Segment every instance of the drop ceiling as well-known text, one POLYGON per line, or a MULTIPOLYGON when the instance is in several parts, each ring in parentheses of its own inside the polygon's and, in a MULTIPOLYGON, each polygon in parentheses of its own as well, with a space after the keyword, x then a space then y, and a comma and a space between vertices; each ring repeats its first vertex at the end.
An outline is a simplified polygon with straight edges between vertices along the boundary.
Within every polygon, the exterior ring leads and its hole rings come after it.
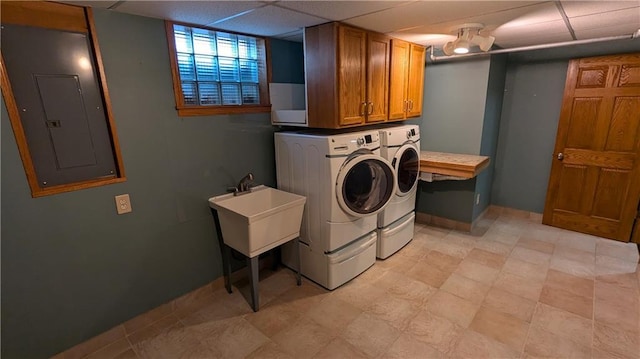
POLYGON ((424 45, 432 45, 439 49, 445 42, 454 40, 458 26, 467 23, 481 23, 485 25, 482 34, 496 36, 495 45, 501 48, 506 48, 617 36, 630 36, 640 29, 640 1, 403 1, 394 1, 64 1, 70 3, 109 9, 113 11, 202 25, 225 30, 297 41, 302 41, 302 28, 332 21, 339 21, 424 45))

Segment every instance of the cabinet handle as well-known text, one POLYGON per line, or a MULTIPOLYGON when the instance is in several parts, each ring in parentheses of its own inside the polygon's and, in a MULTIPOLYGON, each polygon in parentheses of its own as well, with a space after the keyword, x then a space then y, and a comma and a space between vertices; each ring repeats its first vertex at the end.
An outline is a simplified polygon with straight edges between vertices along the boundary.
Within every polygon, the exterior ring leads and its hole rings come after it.
POLYGON ((412 111, 413 109, 413 100, 409 100, 409 107, 408 111, 412 111))
POLYGON ((362 102, 361 105, 361 110, 360 114, 361 116, 365 116, 366 112, 366 108, 367 104, 366 102, 362 102))
POLYGON ((374 110, 373 106, 373 102, 370 102, 368 103, 369 107, 369 111, 366 113, 369 115, 373 114, 373 110, 374 110))
POLYGON ((403 103, 403 112, 408 112, 408 100, 404 100, 403 103))

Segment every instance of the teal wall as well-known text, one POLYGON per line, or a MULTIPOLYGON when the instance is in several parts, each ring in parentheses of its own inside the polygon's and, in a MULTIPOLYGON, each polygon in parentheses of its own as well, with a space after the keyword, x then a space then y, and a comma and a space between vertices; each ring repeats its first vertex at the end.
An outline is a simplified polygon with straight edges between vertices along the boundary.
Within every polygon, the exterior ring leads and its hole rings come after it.
POLYGON ((512 63, 508 66, 497 156, 495 157, 496 169, 493 185, 492 203, 502 206, 540 213, 543 211, 559 116, 561 106, 568 63, 565 59, 536 63, 512 63))
POLYGON ((303 47, 302 43, 275 39, 270 39, 271 58, 272 70, 272 82, 304 84, 305 80, 304 75, 304 62, 303 47))
POLYGON ((484 117, 481 139, 481 145, 479 154, 490 158, 489 166, 477 176, 473 209, 472 220, 475 220, 490 204, 492 193, 492 184, 494 177, 495 163, 500 122, 502 110, 506 71, 507 59, 507 55, 491 55, 490 66, 484 117), (475 202, 479 195, 479 203, 475 202))
MULTIPOLYGON (((127 179, 124 183, 37 198, 31 196, 4 103, 1 110, 1 212, 2 358, 47 357, 75 345, 133 317, 201 286, 221 276, 220 252, 207 202, 208 197, 222 193, 248 172, 253 172, 257 183, 276 186, 273 135, 269 114, 179 118, 176 112, 164 25, 163 21, 96 9, 94 13, 127 179), (133 213, 116 215, 114 195, 130 193, 133 213)), ((273 62, 274 81, 286 82, 292 78, 277 78, 287 72, 278 67, 287 61, 273 62)), ((279 58, 286 59, 285 53, 277 52, 279 58)))
MULTIPOLYGON (((421 150, 479 155, 482 151, 490 152, 497 140, 497 125, 500 112, 498 104, 502 97, 494 94, 500 85, 500 69, 505 66, 494 65, 491 58, 486 57, 462 62, 428 63, 425 72, 424 110, 421 123, 421 150), (485 137, 495 136, 495 141, 483 140, 485 137), (495 91, 487 92, 488 87, 495 91)), ((491 189, 490 184, 491 176, 486 169, 481 177, 461 181, 453 180, 420 183, 416 207, 417 211, 470 224, 480 212, 476 210, 475 199, 476 193, 481 193, 482 209, 487 207, 491 189)))

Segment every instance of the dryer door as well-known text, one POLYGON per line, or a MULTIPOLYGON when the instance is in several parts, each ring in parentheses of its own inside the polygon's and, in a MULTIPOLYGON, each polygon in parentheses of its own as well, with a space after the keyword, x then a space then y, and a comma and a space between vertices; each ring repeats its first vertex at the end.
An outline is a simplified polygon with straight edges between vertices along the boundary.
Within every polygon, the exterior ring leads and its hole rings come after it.
POLYGON ((377 213, 385 207, 393 195, 395 187, 395 181, 393 169, 388 161, 378 155, 370 154, 361 154, 353 157, 345 162, 338 174, 336 185, 336 193, 338 202, 340 206, 347 214, 358 217, 363 217, 377 213))
POLYGON ((416 188, 418 182, 420 162, 419 161, 419 154, 412 143, 406 143, 399 148, 392 161, 392 164, 395 170, 396 176, 396 194, 399 196, 405 196, 410 193, 416 188))

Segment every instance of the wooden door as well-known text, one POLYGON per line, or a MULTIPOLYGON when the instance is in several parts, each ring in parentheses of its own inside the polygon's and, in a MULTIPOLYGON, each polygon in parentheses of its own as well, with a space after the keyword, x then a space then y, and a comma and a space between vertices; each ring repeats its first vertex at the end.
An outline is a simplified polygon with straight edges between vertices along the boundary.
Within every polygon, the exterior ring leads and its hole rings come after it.
POLYGON ((340 126, 362 124, 365 122, 366 102, 366 32, 365 31, 344 26, 340 26, 338 42, 339 42, 339 69, 338 90, 340 107, 339 116, 339 122, 340 126))
POLYGON ((543 219, 545 224, 622 241, 629 241, 640 196, 640 53, 627 55, 609 56, 572 60, 569 65, 552 166, 543 219))
POLYGON ((410 54, 407 97, 408 101, 407 113, 407 117, 414 117, 421 116, 422 112, 422 106, 424 86, 425 57, 426 51, 424 47, 414 44, 410 44, 410 54))
POLYGON ((391 54, 389 94, 389 120, 405 119, 406 115, 408 80, 410 49, 410 43, 396 39, 391 39, 391 54))
POLYGON ((366 123, 387 121, 389 112, 388 102, 390 59, 390 39, 382 34, 370 33, 367 36, 367 110, 366 123))

